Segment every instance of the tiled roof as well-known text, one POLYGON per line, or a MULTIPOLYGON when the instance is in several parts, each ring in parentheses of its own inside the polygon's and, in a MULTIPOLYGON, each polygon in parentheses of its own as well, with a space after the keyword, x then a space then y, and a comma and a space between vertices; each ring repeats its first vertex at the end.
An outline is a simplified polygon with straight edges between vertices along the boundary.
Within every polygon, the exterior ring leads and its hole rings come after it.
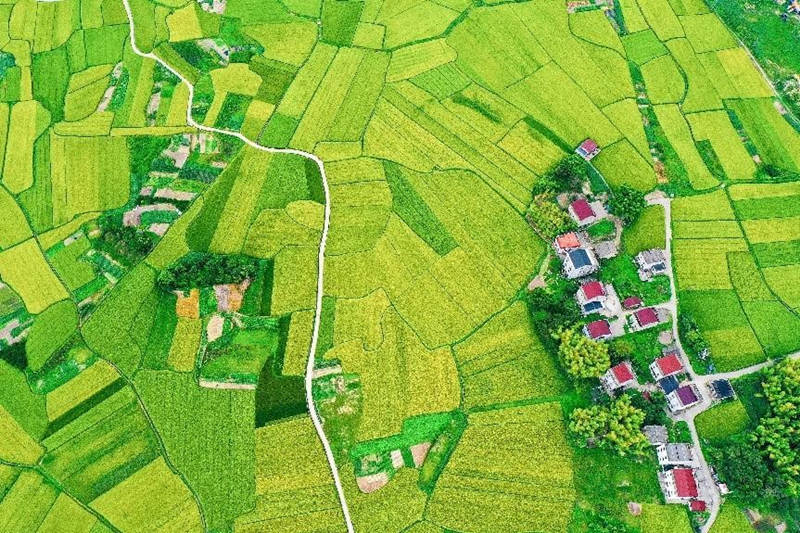
POLYGON ((589 300, 602 296, 606 295, 603 285, 598 281, 592 281, 590 282, 584 283, 581 287, 584 297, 589 300))
POLYGON ((588 324, 586 326, 590 336, 595 339, 600 337, 607 336, 611 334, 610 325, 606 320, 598 320, 588 324))
POLYGON ((697 395, 692 387, 688 385, 683 386, 678 388, 677 393, 683 405, 686 406, 696 403, 698 399, 697 395))
POLYGON ((627 362, 623 362, 611 368, 611 370, 619 384, 622 384, 626 383, 634 378, 631 368, 627 362))
POLYGON ((639 306, 643 303, 640 297, 632 296, 631 297, 625 298, 623 302, 623 306, 628 309, 634 308, 639 306))
POLYGON ((672 471, 678 496, 682 498, 694 498, 698 496, 697 484, 692 470, 687 468, 675 468, 672 471))
POLYGON ((683 366, 679 358, 675 354, 671 354, 657 359, 656 362, 663 375, 666 376, 676 373, 682 370, 683 366))
POLYGON ((577 236, 573 231, 569 233, 563 234, 557 237, 556 241, 558 246, 563 249, 576 248, 580 247, 580 242, 577 236))
POLYGON ((658 316, 653 308, 645 308, 635 312, 635 316, 637 321, 641 326, 645 326, 658 323, 658 316))
POLYGON ((595 215, 594 211, 590 205, 586 200, 581 198, 572 202, 571 207, 578 219, 582 221, 595 215))
POLYGON ((585 153, 590 153, 598 149, 598 144, 592 139, 586 139, 581 143, 580 147, 585 153))

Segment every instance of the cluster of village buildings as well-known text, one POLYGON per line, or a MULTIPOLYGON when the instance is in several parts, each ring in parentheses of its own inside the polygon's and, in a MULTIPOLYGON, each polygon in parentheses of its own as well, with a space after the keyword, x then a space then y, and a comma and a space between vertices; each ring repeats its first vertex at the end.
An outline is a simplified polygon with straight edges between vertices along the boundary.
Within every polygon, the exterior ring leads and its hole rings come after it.
MULTIPOLYGON (((642 299, 635 295, 618 295, 612 283, 604 283, 595 277, 601 267, 599 260, 607 257, 608 246, 591 242, 584 229, 609 215, 601 202, 588 200, 585 196, 575 195, 566 208, 580 230, 557 236, 552 245, 563 263, 563 273, 566 278, 582 281, 575 298, 584 316, 600 315, 589 322, 582 328, 585 335, 594 341, 604 341, 667 323, 673 318, 668 307, 644 306, 642 299)), ((669 332, 665 332, 662 354, 649 365, 652 382, 649 377, 637 375, 630 361, 624 361, 610 368, 599 380, 608 394, 612 396, 626 389, 637 389, 647 396, 657 390, 663 391, 669 411, 673 417, 701 403, 706 393, 713 403, 734 399, 734 390, 727 380, 711 381, 704 392, 688 377, 680 349, 669 332)), ((666 502, 687 504, 692 511, 706 511, 705 484, 698 482, 701 475, 700 466, 692 443, 668 443, 668 432, 665 426, 644 426, 643 431, 655 448, 660 467, 659 480, 666 502)), ((650 249, 637 254, 634 259, 640 280, 647 282, 660 275, 668 275, 670 267, 664 250, 650 249)), ((600 151, 597 143, 587 138, 575 151, 588 161, 600 151)), ((723 494, 728 491, 725 486, 717 483, 723 494)))

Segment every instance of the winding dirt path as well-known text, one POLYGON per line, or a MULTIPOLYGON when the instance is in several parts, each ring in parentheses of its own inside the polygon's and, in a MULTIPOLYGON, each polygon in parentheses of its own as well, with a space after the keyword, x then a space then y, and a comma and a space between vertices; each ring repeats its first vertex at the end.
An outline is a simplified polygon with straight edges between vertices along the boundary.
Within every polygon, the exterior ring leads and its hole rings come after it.
POLYGON ((296 149, 267 147, 253 141, 238 132, 206 126, 195 121, 192 116, 191 112, 194 95, 194 86, 179 72, 153 53, 145 53, 137 47, 135 36, 134 19, 128 0, 122 0, 124 5, 129 23, 130 46, 136 55, 156 61, 176 76, 189 88, 189 101, 186 113, 187 124, 199 130, 235 137, 254 149, 272 153, 296 155, 312 160, 319 168, 325 197, 323 226, 318 257, 318 271, 314 322, 311 342, 305 376, 306 403, 314 426, 325 452, 337 492, 348 533, 354 533, 353 526, 340 477, 330 444, 324 432, 321 421, 313 400, 312 389, 313 371, 315 367, 315 354, 319 336, 324 280, 324 259, 330 219, 330 195, 327 177, 322 159, 313 154, 296 149))

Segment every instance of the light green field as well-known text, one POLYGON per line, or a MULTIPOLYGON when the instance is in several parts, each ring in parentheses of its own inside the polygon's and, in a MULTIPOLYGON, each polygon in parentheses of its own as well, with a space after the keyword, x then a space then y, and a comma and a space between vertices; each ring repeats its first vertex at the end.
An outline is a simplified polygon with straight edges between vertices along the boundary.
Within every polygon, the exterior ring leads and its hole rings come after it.
POLYGON ((641 66, 641 70, 647 89, 647 96, 653 104, 681 103, 686 93, 686 83, 671 55, 664 55, 649 61, 641 66))
POLYGON ((179 317, 174 332, 167 360, 167 364, 173 369, 180 372, 189 372, 193 370, 195 366, 195 362, 201 339, 201 333, 203 325, 202 321, 198 319, 192 319, 179 317))
POLYGON ((659 205, 653 205, 645 208, 640 216, 634 224, 624 230, 622 240, 626 253, 633 256, 642 251, 655 248, 660 249, 666 249, 665 224, 665 219, 664 208, 659 205))
POLYGON ((732 180, 747 180, 752 178, 756 170, 755 164, 752 158, 748 153, 738 134, 733 127, 725 111, 714 111, 687 115, 695 140, 709 140, 727 177, 732 180))
POLYGON ((696 419, 697 428, 701 438, 713 441, 723 440, 748 428, 751 422, 742 403, 737 398, 737 400, 721 404, 700 414, 696 419))
POLYGON ((563 384, 554 362, 541 345, 530 326, 525 306, 521 303, 516 303, 493 318, 464 340, 454 346, 454 352, 464 391, 464 403, 467 408, 529 399, 535 397, 552 396, 563 390, 563 384))
POLYGON ((67 297, 67 292, 47 263, 36 241, 30 239, 0 253, 0 279, 13 288, 22 299, 30 313, 39 313, 57 301, 67 297))
POLYGON ((158 458, 91 502, 90 506, 108 519, 115 527, 128 531, 151 531, 155 529, 188 531, 202 528, 199 510, 193 496, 179 476, 172 472, 162 458, 158 458))
POLYGON ((713 176, 705 164, 697 149, 688 124, 677 105, 662 105, 653 107, 657 118, 667 138, 686 169, 692 187, 697 190, 707 189, 718 184, 718 180, 713 176))
POLYGON ((554 533, 567 530, 575 495, 572 480, 572 456, 564 435, 565 430, 560 405, 550 403, 470 414, 469 424, 439 479, 426 510, 426 519, 444 528, 458 530, 534 530, 554 533))
MULTIPOLYGON (((274 532, 304 532, 336 530, 343 521, 329 469, 311 421, 308 417, 300 417, 267 426, 256 431, 256 505, 254 510, 239 517, 236 522, 236 530, 250 532, 263 531, 265 527, 274 532)), ((352 479, 352 475, 348 473, 345 479, 352 479)))
POLYGON ((25 431, 6 409, 0 406, 0 426, 4 437, 0 445, 0 458, 5 461, 20 464, 35 464, 44 451, 40 445, 28 435, 25 431))
POLYGON ((94 394, 98 392, 118 379, 120 375, 107 362, 100 360, 65 383, 47 394, 47 409, 48 419, 52 421, 64 414, 94 394))
POLYGON ((655 174, 652 167, 627 140, 622 140, 602 150, 593 160, 593 165, 597 168, 612 187, 626 186, 646 192, 652 189, 656 184, 655 174))

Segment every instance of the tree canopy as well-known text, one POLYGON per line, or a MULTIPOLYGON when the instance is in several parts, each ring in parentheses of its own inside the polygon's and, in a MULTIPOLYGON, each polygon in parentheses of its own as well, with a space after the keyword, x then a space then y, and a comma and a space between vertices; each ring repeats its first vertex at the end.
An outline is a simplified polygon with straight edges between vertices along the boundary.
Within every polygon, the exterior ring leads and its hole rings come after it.
POLYGON ((211 253, 191 252, 170 265, 159 274, 157 282, 162 289, 167 291, 206 287, 218 284, 238 283, 255 275, 258 268, 258 260, 242 255, 220 255, 211 253))
POLYGON ((645 207, 646 203, 644 199, 644 194, 640 191, 624 185, 615 190, 609 201, 609 208, 611 212, 620 218, 625 225, 629 225, 636 221, 645 207))
POLYGON ((560 328, 552 335, 559 341, 558 352, 559 356, 568 374, 574 378, 592 378, 599 377, 610 368, 610 357, 607 345, 590 339, 583 335, 577 325, 570 328, 560 328))
POLYGON ((582 446, 592 445, 612 450, 623 456, 642 456, 649 447, 649 442, 641 430, 646 417, 645 412, 634 407, 629 396, 623 395, 608 406, 596 405, 585 408, 577 408, 570 414, 569 430, 582 446))
POLYGON ((786 360, 764 371, 763 393, 768 405, 768 413, 761 418, 753 436, 755 442, 786 484, 787 495, 796 496, 800 495, 800 360, 786 360))

